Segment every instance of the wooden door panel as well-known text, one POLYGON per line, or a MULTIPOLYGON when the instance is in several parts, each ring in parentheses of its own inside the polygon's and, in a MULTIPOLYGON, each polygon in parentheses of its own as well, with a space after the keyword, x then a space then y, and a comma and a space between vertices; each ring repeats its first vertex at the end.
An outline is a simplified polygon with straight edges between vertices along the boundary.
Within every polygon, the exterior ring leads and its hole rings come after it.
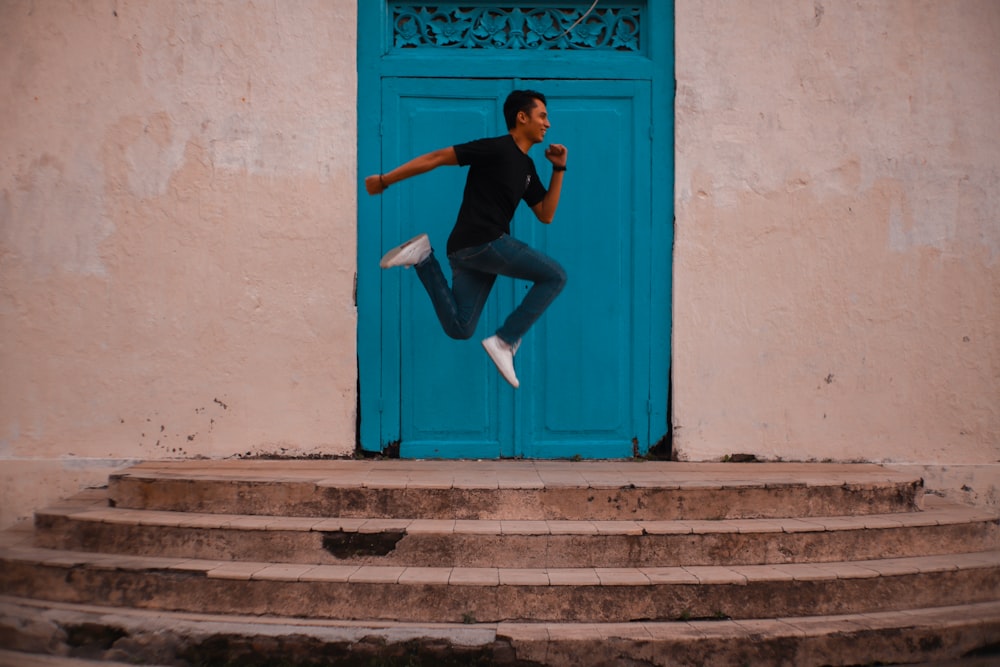
MULTIPOLYGON (((386 329, 382 347, 397 347, 399 364, 393 384, 399 405, 401 455, 409 457, 495 457, 512 454, 511 401, 497 381, 495 370, 478 341, 489 333, 461 342, 445 336, 422 284, 413 270, 392 270, 384 273, 383 319, 386 329)), ((384 88, 383 163, 394 166, 426 152, 476 138, 500 134, 501 105, 511 82, 494 80, 386 79, 384 88)), ((461 201, 466 169, 448 166, 400 183, 387 191, 383 230, 386 249, 420 233, 428 233, 442 269, 451 280, 445 246, 461 201)), ((501 308, 510 302, 510 282, 499 280, 480 321, 479 332, 493 331, 501 308)))
MULTIPOLYGON (((649 184, 648 153, 641 136, 648 133, 649 111, 648 89, 643 83, 592 81, 524 82, 546 92, 552 125, 546 141, 568 145, 569 159, 559 211, 552 226, 534 230, 532 241, 562 263, 569 276, 567 287, 536 327, 530 358, 530 390, 518 395, 524 407, 525 425, 519 449, 527 457, 616 457, 632 455, 633 440, 646 441, 648 426, 644 407, 648 399, 648 376, 636 362, 650 342, 636 331, 648 330, 648 303, 635 298, 644 291, 635 287, 649 281, 648 254, 638 245, 635 230, 649 226, 649 184)), ((549 179, 547 166, 542 179, 549 179)))

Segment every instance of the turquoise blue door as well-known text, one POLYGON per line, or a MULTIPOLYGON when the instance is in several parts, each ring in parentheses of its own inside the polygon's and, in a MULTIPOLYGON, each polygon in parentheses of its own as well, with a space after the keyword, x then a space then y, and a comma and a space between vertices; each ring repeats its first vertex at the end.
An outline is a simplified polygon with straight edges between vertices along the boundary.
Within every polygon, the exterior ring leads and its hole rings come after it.
MULTIPOLYGON (((443 333, 422 285, 412 270, 398 270, 382 273, 382 348, 386 373, 384 387, 399 389, 388 404, 399 409, 398 416, 384 411, 385 429, 397 427, 402 457, 461 457, 494 458, 513 455, 513 392, 504 389, 476 337, 467 341, 452 340, 443 333)), ((419 154, 472 139, 500 134, 497 118, 507 82, 492 80, 463 81, 435 79, 431 95, 426 79, 384 79, 382 117, 401 121, 385 123, 382 144, 382 163, 397 165, 419 154)), ((442 168, 389 189, 382 198, 382 236, 386 249, 419 233, 428 233, 446 275, 451 277, 444 248, 460 204, 466 169, 442 168)), ((480 331, 486 331, 510 305, 514 293, 510 282, 499 279, 480 323, 480 331)))
MULTIPOLYGON (((381 252, 418 233, 428 233, 446 274, 450 273, 443 249, 460 204, 466 169, 448 166, 393 186, 383 196, 360 201, 358 286, 360 399, 360 445, 376 451, 398 444, 400 456, 410 458, 618 458, 646 452, 666 431, 666 393, 669 368, 669 258, 670 220, 665 219, 671 188, 653 180, 665 174, 655 138, 657 86, 652 76, 590 79, 422 76, 403 66, 382 66, 374 96, 380 107, 362 106, 362 132, 369 113, 377 117, 378 140, 359 142, 378 149, 369 172, 384 171, 427 151, 505 132, 501 109, 504 98, 514 88, 534 88, 546 94, 552 125, 545 142, 566 144, 570 162, 555 223, 543 226, 523 204, 512 224, 512 234, 558 259, 570 276, 565 290, 525 338, 515 360, 521 388, 516 391, 503 381, 480 345, 524 296, 529 284, 500 277, 488 302, 475 337, 468 341, 453 341, 443 333, 420 281, 412 270, 377 270, 381 252)), ((538 145, 531 154, 546 185, 551 169, 538 145)))

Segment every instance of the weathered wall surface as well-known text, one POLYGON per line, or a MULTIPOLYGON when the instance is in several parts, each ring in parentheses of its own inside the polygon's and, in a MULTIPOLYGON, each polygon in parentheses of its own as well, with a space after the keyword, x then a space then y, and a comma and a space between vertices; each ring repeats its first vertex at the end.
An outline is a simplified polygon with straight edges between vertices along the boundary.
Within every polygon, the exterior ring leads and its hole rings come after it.
POLYGON ((223 457, 246 453, 341 454, 354 450, 356 388, 354 278, 356 259, 356 6, 353 0, 258 3, 239 0, 163 1, 11 0, 0 3, 0 437, 0 526, 26 516, 30 509, 87 483, 100 483, 110 469, 134 458, 223 457))
MULTIPOLYGON (((156 0, 8 0, 0 5, 0 521, 3 526, 135 459, 253 454, 345 454, 353 449, 355 423, 356 9, 354 0, 160 2, 156 0)), ((679 458, 699 461, 747 451, 763 458, 896 461, 939 472, 936 464, 987 464, 1000 459, 1000 12, 994 0, 848 2, 677 0, 677 154, 673 377, 675 448, 679 458)), ((996 498, 995 473, 960 466, 960 473, 996 498)))
POLYGON ((678 0, 676 10, 677 62, 676 226, 673 364, 675 451, 684 460, 714 459, 745 451, 766 458, 986 464, 1000 462, 1000 47, 1000 3, 990 0, 893 2, 678 0))

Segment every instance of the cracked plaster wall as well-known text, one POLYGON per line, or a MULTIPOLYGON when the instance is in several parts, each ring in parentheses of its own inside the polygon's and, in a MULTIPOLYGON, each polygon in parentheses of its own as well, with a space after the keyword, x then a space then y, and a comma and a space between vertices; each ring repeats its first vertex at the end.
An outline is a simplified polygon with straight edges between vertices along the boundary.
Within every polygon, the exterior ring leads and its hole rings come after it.
POLYGON ((105 479, 108 471, 132 459, 233 455, 250 453, 341 454, 354 451, 356 385, 354 280, 356 260, 356 4, 351 0, 310 0, 298 2, 111 0, 16 0, 0 3, 0 456, 0 525, 25 517, 32 507, 105 479))
POLYGON ((988 0, 894 2, 678 0, 676 18, 676 231, 672 360, 676 455, 687 460, 719 459, 733 453, 752 453, 763 459, 883 461, 930 464, 996 464, 1000 459, 1000 45, 1000 3, 988 0))

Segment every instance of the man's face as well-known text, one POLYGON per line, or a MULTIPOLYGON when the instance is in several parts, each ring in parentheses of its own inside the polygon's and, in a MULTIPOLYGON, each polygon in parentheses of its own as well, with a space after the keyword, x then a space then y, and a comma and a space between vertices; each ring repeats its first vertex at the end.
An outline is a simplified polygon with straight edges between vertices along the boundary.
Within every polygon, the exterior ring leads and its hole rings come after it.
POLYGON ((550 125, 546 105, 539 100, 535 100, 535 105, 528 113, 522 112, 519 115, 519 119, 523 119, 524 123, 523 127, 525 135, 531 139, 533 143, 541 143, 544 139, 546 133, 550 125))

